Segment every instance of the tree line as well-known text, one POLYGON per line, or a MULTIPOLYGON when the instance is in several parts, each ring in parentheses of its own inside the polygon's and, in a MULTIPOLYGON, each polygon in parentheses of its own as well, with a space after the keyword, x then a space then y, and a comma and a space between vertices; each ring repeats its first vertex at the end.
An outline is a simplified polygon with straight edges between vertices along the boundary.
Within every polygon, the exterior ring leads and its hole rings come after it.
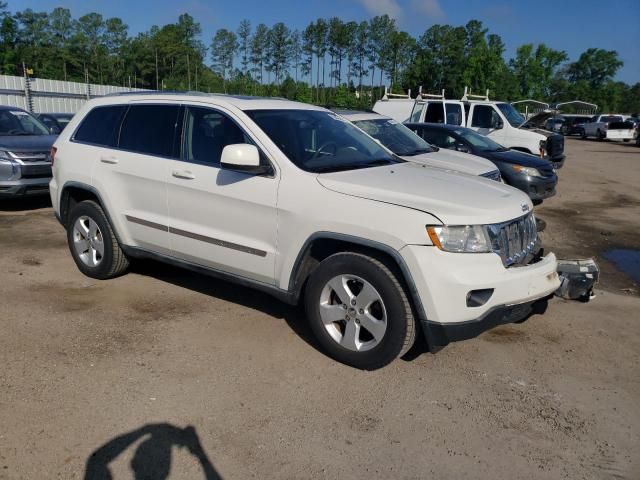
POLYGON ((69 9, 55 8, 49 12, 38 12, 28 8, 11 14, 5 2, 0 1, 0 74, 23 75, 23 63, 36 77, 156 89, 194 90, 284 97, 301 101, 344 107, 368 107, 383 94, 385 85, 397 93, 422 86, 425 92, 439 92, 444 89, 448 98, 460 98, 466 85, 479 94, 489 88, 492 97, 514 101, 529 98, 552 102, 579 99, 599 104, 601 111, 640 112, 640 83, 630 85, 613 80, 623 64, 617 52, 590 48, 572 62, 566 52, 543 45, 521 44, 513 59, 505 60, 505 44, 499 35, 489 32, 479 20, 471 20, 465 26, 433 25, 417 38, 399 29, 394 19, 384 15, 360 22, 318 18, 299 31, 280 22, 270 26, 244 19, 235 29, 219 28, 207 44, 203 41, 201 25, 189 14, 181 14, 176 22, 131 35, 125 22, 119 18, 106 18, 95 12, 74 19, 69 9))

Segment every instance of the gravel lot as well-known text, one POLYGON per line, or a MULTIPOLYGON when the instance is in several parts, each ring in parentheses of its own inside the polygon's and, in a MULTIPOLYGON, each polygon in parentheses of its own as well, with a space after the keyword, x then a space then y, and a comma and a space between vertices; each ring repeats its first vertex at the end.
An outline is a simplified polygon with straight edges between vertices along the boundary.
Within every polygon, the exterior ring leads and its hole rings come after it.
POLYGON ((170 470, 172 478, 332 478, 439 479, 482 478, 534 479, 583 478, 640 478, 640 286, 599 256, 610 247, 640 248, 640 149, 631 145, 569 139, 558 194, 536 210, 547 223, 544 239, 547 248, 564 257, 598 256, 603 276, 596 300, 588 304, 553 299, 545 315, 532 317, 523 324, 499 327, 473 340, 451 345, 436 354, 420 353, 377 372, 363 372, 335 363, 318 350, 300 312, 263 294, 157 264, 144 264, 123 278, 100 283, 80 275, 66 248, 65 235, 45 201, 0 203, 0 479, 34 478, 106 478, 107 464, 115 478, 131 478, 133 472, 170 470))

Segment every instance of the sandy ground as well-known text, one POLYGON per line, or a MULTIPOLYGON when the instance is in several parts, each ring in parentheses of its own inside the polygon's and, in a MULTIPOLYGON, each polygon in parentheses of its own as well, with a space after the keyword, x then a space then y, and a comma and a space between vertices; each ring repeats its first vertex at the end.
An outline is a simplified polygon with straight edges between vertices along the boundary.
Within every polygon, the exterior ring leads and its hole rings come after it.
MULTIPOLYGON (((314 478, 455 479, 466 478, 545 479, 640 478, 640 297, 636 283, 602 259, 603 276, 596 300, 588 304, 554 299, 546 312, 521 324, 499 327, 473 340, 451 345, 436 354, 422 353, 375 372, 363 372, 335 363, 318 350, 300 312, 262 294, 161 265, 148 263, 117 280, 98 282, 80 275, 67 251, 64 234, 45 201, 0 204, 0 479, 95 478, 132 478, 135 472, 155 470, 156 478, 226 478, 314 478)), ((640 248, 640 149, 632 146, 570 139, 558 194, 537 209, 549 225, 543 235, 548 249, 567 257, 597 255, 608 247, 640 248)))

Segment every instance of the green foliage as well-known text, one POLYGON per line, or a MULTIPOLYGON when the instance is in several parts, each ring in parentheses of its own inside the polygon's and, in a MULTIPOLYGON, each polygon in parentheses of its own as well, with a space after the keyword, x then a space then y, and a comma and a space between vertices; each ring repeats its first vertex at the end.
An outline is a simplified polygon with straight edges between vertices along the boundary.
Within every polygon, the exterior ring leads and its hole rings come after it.
POLYGON ((22 63, 38 77, 90 82, 156 89, 170 89, 280 96, 301 101, 341 107, 368 108, 383 94, 385 84, 398 93, 421 86, 425 92, 439 92, 444 89, 448 98, 459 98, 467 86, 474 92, 490 91, 492 97, 513 100, 536 98, 550 103, 578 99, 597 103, 602 110, 634 112, 640 110, 640 83, 630 86, 613 80, 622 64, 616 52, 590 48, 570 64, 566 53, 543 45, 524 44, 517 49, 515 57, 507 62, 504 58, 505 46, 500 36, 490 33, 479 20, 471 20, 465 26, 433 25, 417 39, 398 29, 395 20, 384 14, 362 22, 345 22, 337 17, 315 20, 298 32, 280 22, 270 27, 260 23, 253 29, 250 20, 243 20, 235 31, 224 28, 217 30, 207 49, 201 40, 201 25, 188 14, 179 15, 177 22, 151 28, 132 37, 126 24, 119 18, 106 18, 94 11, 74 20, 68 8, 55 8, 50 12, 39 12, 28 8, 12 14, 4 1, 0 1, 0 73, 23 75, 22 63))

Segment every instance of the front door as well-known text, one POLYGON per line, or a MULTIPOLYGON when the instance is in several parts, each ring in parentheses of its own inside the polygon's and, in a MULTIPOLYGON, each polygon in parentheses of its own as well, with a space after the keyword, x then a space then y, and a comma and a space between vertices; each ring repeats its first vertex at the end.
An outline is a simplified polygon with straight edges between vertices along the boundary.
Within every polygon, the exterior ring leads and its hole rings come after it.
MULTIPOLYGON (((202 106, 186 106, 185 110, 181 159, 171 161, 168 185, 169 233, 174 256, 187 261, 265 283, 274 284, 274 270, 276 250, 277 218, 276 204, 279 177, 275 169, 272 175, 257 176, 221 168, 220 161, 222 151, 226 145, 245 143, 256 144, 239 125, 239 121, 229 112, 202 106)), ((263 154, 263 161, 268 161, 263 154)))

